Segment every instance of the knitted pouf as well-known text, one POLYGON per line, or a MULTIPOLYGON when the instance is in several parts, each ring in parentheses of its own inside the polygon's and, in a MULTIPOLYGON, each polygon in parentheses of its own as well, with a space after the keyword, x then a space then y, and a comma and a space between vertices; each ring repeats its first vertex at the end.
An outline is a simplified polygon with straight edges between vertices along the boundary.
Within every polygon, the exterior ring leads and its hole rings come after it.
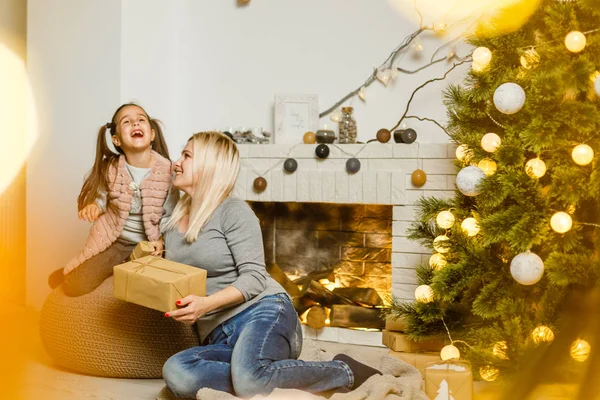
POLYGON ((57 365, 85 374, 108 377, 135 378, 161 378, 163 363, 172 355, 182 350, 199 345, 198 338, 195 328, 165 317, 163 313, 116 299, 112 296, 113 286, 113 277, 107 279, 92 293, 78 297, 67 297, 60 286, 48 296, 41 311, 40 328, 42 342, 47 352, 57 365))

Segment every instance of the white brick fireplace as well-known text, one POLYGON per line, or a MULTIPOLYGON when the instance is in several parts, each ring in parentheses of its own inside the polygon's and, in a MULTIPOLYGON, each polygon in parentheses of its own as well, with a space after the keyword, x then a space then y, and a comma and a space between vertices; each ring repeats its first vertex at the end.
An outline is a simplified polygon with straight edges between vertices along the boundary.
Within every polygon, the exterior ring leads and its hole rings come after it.
MULTIPOLYGON (((455 156, 455 145, 444 143, 420 144, 403 144, 371 142, 365 146, 361 144, 329 145, 330 151, 328 158, 321 160, 315 156, 316 144, 286 145, 239 144, 243 164, 233 195, 249 201, 272 202, 380 204, 393 206, 392 237, 392 294, 400 299, 413 300, 417 281, 414 267, 423 262, 427 262, 431 254, 431 250, 407 239, 407 229, 414 220, 416 201, 422 197, 453 197, 455 188, 455 168, 452 161, 455 156), (411 174, 416 169, 423 169, 427 175, 427 182, 421 188, 411 185, 411 174), (360 172, 350 175, 345 168, 346 161, 354 155, 362 162, 360 172), (289 174, 283 170, 283 160, 293 157, 299 163, 296 172, 289 174), (253 182, 259 174, 267 180, 267 189, 259 194, 253 189, 253 182)), ((318 333, 306 326, 305 333, 314 338, 343 342, 359 342, 363 344, 376 345, 381 343, 380 336, 367 335, 363 332, 347 333, 347 329, 335 328, 322 329, 318 333)))

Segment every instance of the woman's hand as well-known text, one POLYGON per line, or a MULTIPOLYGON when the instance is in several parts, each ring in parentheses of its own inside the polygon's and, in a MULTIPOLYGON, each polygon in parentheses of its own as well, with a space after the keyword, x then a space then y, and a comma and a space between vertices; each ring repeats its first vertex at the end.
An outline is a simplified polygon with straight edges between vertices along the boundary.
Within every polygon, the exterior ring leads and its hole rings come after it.
POLYGON ((94 202, 89 204, 82 209, 78 212, 78 218, 81 220, 85 220, 89 222, 93 222, 94 221, 100 216, 101 212, 100 207, 94 202))
POLYGON ((155 241, 151 241, 150 244, 152 244, 154 248, 154 252, 151 253, 152 255, 157 256, 161 255, 163 253, 164 247, 164 240, 162 236, 160 239, 155 241))
POLYGON ((165 314, 166 317, 171 317, 180 322, 191 325, 198 319, 207 313, 213 310, 209 297, 202 297, 194 295, 189 295, 179 300, 176 303, 180 308, 165 314))

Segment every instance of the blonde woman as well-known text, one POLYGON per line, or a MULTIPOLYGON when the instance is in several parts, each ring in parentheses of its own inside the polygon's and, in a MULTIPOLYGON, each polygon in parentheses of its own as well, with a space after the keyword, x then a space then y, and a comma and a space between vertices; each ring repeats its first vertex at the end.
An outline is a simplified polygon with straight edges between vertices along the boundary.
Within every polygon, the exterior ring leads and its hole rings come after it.
POLYGON ((301 328, 298 317, 285 290, 266 273, 262 239, 259 221, 251 209, 244 201, 230 197, 239 171, 239 154, 235 143, 225 135, 215 132, 202 132, 192 135, 174 168, 176 173, 173 185, 185 193, 178 203, 163 230, 167 258, 208 270, 207 297, 187 296, 177 302, 178 309, 164 315, 187 324, 196 323, 202 346, 189 349, 172 356, 163 366, 163 376, 169 389, 176 397, 195 398, 198 389, 209 388, 224 391, 244 397, 269 393, 276 388, 293 388, 316 392, 337 388, 350 389, 358 386, 370 376, 380 372, 341 354, 329 362, 308 362, 297 360, 302 346, 301 328))

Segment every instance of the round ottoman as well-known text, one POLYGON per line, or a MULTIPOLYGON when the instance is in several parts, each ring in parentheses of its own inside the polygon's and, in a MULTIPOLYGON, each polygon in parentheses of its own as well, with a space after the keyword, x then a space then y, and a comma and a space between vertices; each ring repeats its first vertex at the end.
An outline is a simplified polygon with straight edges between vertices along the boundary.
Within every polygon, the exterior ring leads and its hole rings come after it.
POLYGON ((62 367, 86 374, 108 377, 135 378, 161 378, 163 363, 172 355, 185 349, 199 345, 199 340, 194 326, 188 326, 164 316, 161 312, 118 300, 112 296, 113 286, 113 278, 109 277, 92 293, 78 297, 67 297, 60 286, 47 297, 42 309, 40 319, 40 332, 43 345, 55 363, 62 367))

